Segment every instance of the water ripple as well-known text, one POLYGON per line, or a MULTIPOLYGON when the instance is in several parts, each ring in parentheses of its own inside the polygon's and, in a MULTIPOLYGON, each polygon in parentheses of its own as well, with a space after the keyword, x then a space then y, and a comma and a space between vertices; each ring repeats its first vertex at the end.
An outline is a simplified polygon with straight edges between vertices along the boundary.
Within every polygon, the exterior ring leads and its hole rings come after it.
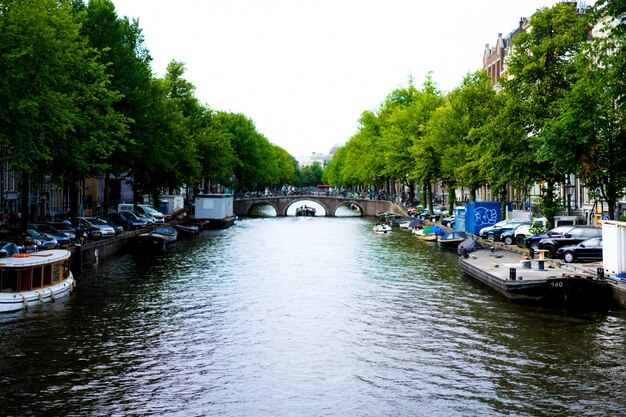
POLYGON ((372 223, 362 219, 287 218, 242 221, 227 231, 207 232, 194 239, 177 243, 165 256, 145 259, 125 256, 100 264, 81 277, 76 294, 69 299, 37 309, 0 318, 0 397, 8 402, 0 405, 7 415, 29 415, 32 407, 50 415, 135 416, 271 415, 282 416, 407 416, 502 415, 533 416, 572 415, 614 415, 624 407, 626 317, 622 314, 575 314, 512 304, 461 275, 454 254, 441 251, 407 233, 372 234, 372 223))

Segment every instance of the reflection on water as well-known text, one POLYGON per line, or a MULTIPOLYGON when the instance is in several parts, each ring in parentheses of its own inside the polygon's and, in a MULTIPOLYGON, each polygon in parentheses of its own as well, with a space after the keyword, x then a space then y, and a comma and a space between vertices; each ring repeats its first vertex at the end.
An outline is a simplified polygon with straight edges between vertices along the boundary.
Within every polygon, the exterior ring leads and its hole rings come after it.
POLYGON ((229 230, 203 233, 197 238, 176 243, 166 255, 150 258, 123 256, 85 271, 72 298, 29 310, 0 317, 0 409, 6 415, 230 415, 375 416, 456 415, 618 415, 624 406, 626 316, 622 312, 580 313, 521 306, 511 303, 461 275, 454 254, 442 251, 403 231, 378 236, 371 231, 372 222, 361 218, 292 217, 242 220, 229 230))

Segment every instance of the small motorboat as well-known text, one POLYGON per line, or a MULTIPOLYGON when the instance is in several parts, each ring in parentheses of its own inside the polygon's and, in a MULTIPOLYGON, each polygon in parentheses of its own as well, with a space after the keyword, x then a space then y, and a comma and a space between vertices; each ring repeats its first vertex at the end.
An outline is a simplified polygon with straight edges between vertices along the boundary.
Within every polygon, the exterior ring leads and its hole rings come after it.
POLYGON ((373 231, 376 233, 380 234, 384 234, 388 233, 392 231, 392 227, 386 224, 377 224, 373 227, 373 231))
POLYGON ((304 205, 296 209, 296 216, 311 216, 309 217, 315 216, 316 210, 315 208, 306 206, 307 205, 304 205))
POLYGON ((200 231, 200 229, 197 225, 187 224, 176 224, 172 227, 174 227, 178 233, 179 238, 180 237, 186 237, 198 235, 200 231))
POLYGON ((127 246, 130 252, 138 254, 159 254, 167 251, 168 240, 166 236, 156 233, 150 232, 139 234, 134 236, 128 241, 127 246))
POLYGON ((467 234, 462 231, 450 231, 452 232, 447 232, 439 238, 437 242, 439 248, 446 249, 457 249, 458 245, 467 239, 467 234))
POLYGON ((168 226, 161 226, 159 227, 158 227, 151 232, 154 234, 158 234, 163 236, 166 238, 168 243, 169 243, 173 242, 177 240, 178 234, 177 230, 172 227, 168 226))
POLYGON ((407 229, 411 230, 423 225, 424 224, 423 220, 414 219, 410 219, 399 223, 399 227, 403 229, 407 229))

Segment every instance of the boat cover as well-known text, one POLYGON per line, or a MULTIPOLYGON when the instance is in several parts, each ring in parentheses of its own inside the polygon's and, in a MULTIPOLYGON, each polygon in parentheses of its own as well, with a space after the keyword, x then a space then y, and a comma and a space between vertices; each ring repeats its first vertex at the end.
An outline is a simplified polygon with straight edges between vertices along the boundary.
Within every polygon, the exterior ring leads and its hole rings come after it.
POLYGON ((432 233, 435 234, 442 235, 446 233, 444 229, 438 225, 433 225, 432 228, 432 233))
POLYGON ((468 238, 458 245, 457 251, 458 255, 465 255, 469 253, 473 252, 479 249, 484 248, 472 237, 468 237, 468 238))

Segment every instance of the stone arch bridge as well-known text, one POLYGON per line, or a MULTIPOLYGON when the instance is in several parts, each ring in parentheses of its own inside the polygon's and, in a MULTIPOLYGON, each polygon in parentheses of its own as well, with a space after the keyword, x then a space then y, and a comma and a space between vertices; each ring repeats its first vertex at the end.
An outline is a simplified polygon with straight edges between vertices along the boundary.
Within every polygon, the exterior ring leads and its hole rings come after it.
POLYGON ((234 214, 241 217, 249 216, 254 207, 262 205, 268 205, 272 207, 276 210, 277 216, 286 216, 288 208, 301 201, 312 201, 321 205, 324 209, 327 217, 334 217, 338 207, 343 206, 356 205, 360 210, 362 216, 374 217, 377 213, 387 211, 406 212, 403 208, 397 204, 390 201, 329 196, 305 195, 290 195, 286 196, 263 196, 247 198, 235 198, 233 206, 234 214))

